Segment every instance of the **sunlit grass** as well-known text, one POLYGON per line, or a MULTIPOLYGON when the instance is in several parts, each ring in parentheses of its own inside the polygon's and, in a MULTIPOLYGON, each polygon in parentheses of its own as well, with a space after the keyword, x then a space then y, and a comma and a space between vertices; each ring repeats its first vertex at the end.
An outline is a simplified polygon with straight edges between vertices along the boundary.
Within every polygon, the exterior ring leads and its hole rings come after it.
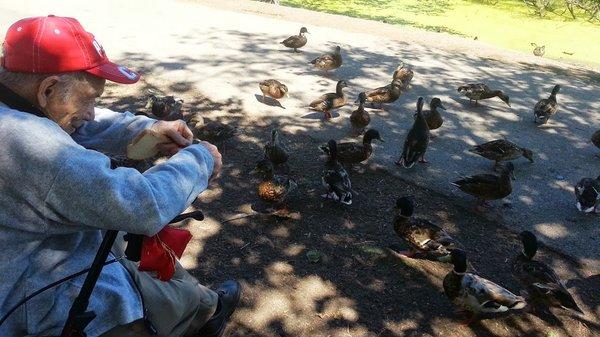
POLYGON ((434 31, 447 32, 473 38, 502 47, 531 53, 532 49, 531 42, 546 46, 545 57, 571 60, 596 65, 600 65, 600 24, 593 24, 586 21, 583 14, 578 20, 573 20, 567 11, 563 13, 561 9, 554 13, 548 12, 544 19, 535 16, 521 1, 513 0, 498 1, 494 6, 493 1, 460 0, 298 0, 281 0, 283 5, 305 8, 392 23, 409 25, 434 31))

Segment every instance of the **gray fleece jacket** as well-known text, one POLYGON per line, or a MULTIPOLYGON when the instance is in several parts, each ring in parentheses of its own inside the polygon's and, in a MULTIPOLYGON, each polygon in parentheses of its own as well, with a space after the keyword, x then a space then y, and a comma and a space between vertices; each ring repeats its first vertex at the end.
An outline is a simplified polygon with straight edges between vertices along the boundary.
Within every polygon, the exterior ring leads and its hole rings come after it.
MULTIPOLYGON (((96 120, 86 123, 72 135, 67 134, 55 123, 48 119, 11 109, 0 102, 0 316, 26 296, 52 282, 89 267, 102 239, 103 230, 112 229, 153 236, 168 222, 187 208, 206 187, 214 165, 212 157, 206 148, 200 145, 191 145, 164 162, 142 173, 130 168, 110 169, 110 159, 104 154, 123 155, 127 145, 142 130, 151 126, 156 120, 127 113, 119 113, 106 109, 96 109, 96 120)), ((142 306, 140 296, 126 270, 118 262, 105 267, 93 292, 89 307, 98 315, 86 329, 89 337, 98 336, 115 326, 128 323, 143 317, 142 306)), ((44 336, 59 335, 70 307, 84 280, 82 276, 36 296, 16 311, 0 329, 0 336, 44 336)))

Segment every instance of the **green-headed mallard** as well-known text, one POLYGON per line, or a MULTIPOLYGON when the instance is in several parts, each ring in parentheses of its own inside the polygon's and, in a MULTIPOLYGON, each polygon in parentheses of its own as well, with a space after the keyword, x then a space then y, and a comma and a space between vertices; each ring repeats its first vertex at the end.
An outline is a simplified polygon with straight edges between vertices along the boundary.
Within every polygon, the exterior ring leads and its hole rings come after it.
POLYGON ((465 193, 475 196, 480 201, 479 205, 484 205, 487 200, 493 200, 505 198, 512 193, 512 187, 511 180, 514 176, 513 172, 514 168, 512 162, 508 162, 501 175, 499 176, 491 174, 480 174, 467 177, 451 183, 453 185, 457 187, 465 193))
POLYGON ((585 178, 581 179, 575 187, 575 193, 577 202, 576 206, 579 211, 586 213, 600 213, 600 175, 595 179, 589 178, 585 178))
POLYGON ((365 110, 364 105, 366 98, 366 94, 363 92, 361 92, 358 97, 357 101, 359 104, 358 108, 351 113, 350 118, 350 122, 352 129, 352 135, 359 135, 363 133, 370 122, 370 117, 369 113, 365 110))
POLYGON ((396 80, 400 80, 402 84, 401 86, 401 90, 404 91, 409 87, 412 79, 414 75, 414 72, 402 62, 400 66, 395 70, 392 76, 392 81, 396 80))
POLYGON ((547 99, 542 99, 535 104, 534 109, 535 122, 541 124, 546 124, 549 118, 557 113, 558 107, 556 96, 560 89, 560 85, 555 85, 550 95, 547 99))
POLYGON ((275 128, 271 133, 271 138, 269 142, 265 146, 265 156, 276 166, 284 164, 288 159, 289 156, 287 151, 282 145, 279 138, 279 133, 275 128))
POLYGON ((417 111, 415 115, 415 119, 412 127, 409 131, 404 142, 402 154, 398 161, 395 162, 396 165, 400 165, 406 168, 411 168, 417 160, 422 163, 427 163, 424 157, 429 143, 429 129, 426 121, 422 113, 423 101, 424 103, 423 97, 419 97, 417 104, 417 111))
POLYGON ((286 85, 277 80, 273 79, 268 79, 259 83, 259 87, 263 95, 263 102, 266 95, 274 99, 279 99, 283 97, 288 95, 288 89, 286 85))
POLYGON ((427 258, 431 258, 440 261, 449 262, 450 251, 460 246, 446 231, 436 225, 425 219, 413 217, 414 209, 414 197, 410 196, 405 196, 397 199, 395 207, 395 213, 393 221, 393 228, 396 234, 410 245, 411 249, 407 252, 400 253, 412 258, 415 254, 422 255, 427 258))
POLYGON ((270 160, 265 158, 258 162, 253 172, 255 172, 261 175, 261 180, 257 186, 257 193, 260 199, 266 202, 277 205, 281 205, 289 194, 297 188, 297 183, 292 179, 286 176, 280 175, 275 175, 274 167, 270 160))
POLYGON ((332 116, 330 111, 341 107, 347 104, 347 98, 343 90, 347 85, 346 81, 342 80, 337 82, 336 89, 336 93, 327 93, 321 96, 309 104, 310 108, 317 111, 322 111, 325 115, 325 119, 330 119, 332 116))
POLYGON ((498 139, 475 146, 472 148, 468 151, 477 154, 487 159, 495 161, 494 169, 498 167, 500 162, 513 160, 522 156, 528 159, 532 163, 534 162, 533 157, 533 152, 527 148, 523 148, 505 139, 498 139))
MULTIPOLYGON (((384 142, 377 130, 373 129, 368 129, 365 133, 363 137, 362 143, 354 142, 337 143, 337 160, 342 163, 349 164, 357 164, 366 160, 371 156, 373 151, 372 144, 372 140, 376 139, 382 142, 384 142)), ((328 154, 331 152, 328 146, 320 146, 322 151, 328 154)))
POLYGON ((509 96, 505 95, 502 91, 498 90, 491 90, 486 84, 480 83, 475 84, 468 84, 458 87, 458 92, 463 94, 468 97, 470 102, 475 101, 476 105, 479 100, 487 99, 495 97, 498 97, 510 107, 509 96))
POLYGON ((482 314, 490 314, 506 312, 510 310, 514 310, 523 309, 527 304, 524 298, 516 295, 499 285, 493 282, 475 274, 467 272, 467 260, 466 253, 460 249, 455 249, 451 251, 451 260, 454 267, 445 277, 443 281, 443 286, 445 294, 452 302, 455 305, 461 309, 472 314, 469 322, 476 318, 482 314))
POLYGON ((441 100, 435 96, 430 102, 430 110, 422 113, 427 123, 429 130, 433 130, 437 129, 441 127, 443 123, 443 119, 440 113, 437 109, 440 108, 446 111, 446 109, 442 104, 441 100))
POLYGON ((545 53, 545 45, 539 46, 535 43, 532 42, 531 45, 535 48, 533 49, 533 53, 535 56, 542 57, 545 53))
POLYGON ((302 27, 298 35, 294 35, 287 38, 281 42, 279 42, 285 46, 285 47, 292 48, 294 52, 298 52, 298 50, 297 49, 302 47, 307 44, 307 39, 305 35, 303 34, 308 33, 308 31, 306 27, 302 27))
POLYGON ((216 121, 206 121, 199 112, 188 116, 187 123, 196 138, 216 144, 222 144, 229 139, 236 135, 237 131, 237 128, 230 125, 221 123, 216 121))
POLYGON ((338 46, 336 46, 333 53, 328 53, 324 54, 313 60, 310 63, 314 65, 317 69, 324 70, 327 74, 327 71, 335 69, 341 67, 343 62, 341 54, 341 48, 338 46))
POLYGON ((513 258, 512 263, 512 275, 525 289, 527 293, 529 303, 541 307, 546 311, 548 306, 559 306, 583 313, 563 283, 553 270, 545 264, 539 261, 533 260, 538 248, 537 239, 535 235, 529 231, 524 231, 519 234, 523 244, 523 251, 513 258))
POLYGON ((328 143, 328 158, 326 162, 322 177, 322 183, 327 189, 327 193, 323 194, 322 197, 329 199, 348 205, 352 204, 353 191, 349 175, 342 165, 337 161, 337 145, 335 140, 330 140, 328 143))
POLYGON ((183 118, 182 111, 183 100, 179 99, 175 99, 174 96, 168 96, 160 97, 150 93, 145 108, 150 110, 152 117, 162 120, 175 120, 183 118))
POLYGON ((376 102, 381 106, 385 103, 391 103, 396 101, 400 97, 402 93, 402 89, 404 85, 401 79, 394 79, 391 84, 381 87, 365 92, 366 96, 366 102, 370 102, 372 107, 376 102))

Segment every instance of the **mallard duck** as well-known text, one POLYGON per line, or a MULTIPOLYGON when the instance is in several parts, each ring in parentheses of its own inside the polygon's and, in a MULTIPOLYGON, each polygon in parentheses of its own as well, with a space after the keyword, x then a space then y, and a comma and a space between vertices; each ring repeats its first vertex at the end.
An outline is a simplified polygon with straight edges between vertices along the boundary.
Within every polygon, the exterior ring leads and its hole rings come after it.
POLYGON ((546 124, 550 117, 557 113, 558 109, 558 105, 557 103, 556 96, 560 89, 560 85, 555 85, 550 95, 547 99, 541 99, 534 107, 534 113, 535 117, 534 122, 542 124, 546 124))
POLYGON ((279 132, 274 129, 271 133, 271 138, 269 142, 265 146, 265 156, 276 166, 281 165, 287 162, 289 156, 287 151, 282 145, 279 138, 279 132))
MULTIPOLYGON (((392 77, 392 81, 396 80, 400 80, 402 84, 401 86, 401 90, 404 91, 409 87, 414 74, 413 70, 405 65, 403 61, 400 66, 395 70, 392 77)), ((391 86, 391 83, 390 85, 387 86, 391 86)))
POLYGON ((288 89, 286 85, 277 80, 273 79, 267 79, 267 80, 260 82, 259 85, 261 91, 263 95, 263 102, 265 99, 265 95, 275 99, 279 99, 284 96, 288 96, 288 89))
POLYGON ((327 93, 321 96, 309 104, 310 108, 317 111, 322 111, 325 115, 325 119, 330 119, 332 116, 330 111, 341 107, 347 104, 347 98, 343 90, 347 85, 346 81, 342 80, 337 82, 336 89, 336 93, 327 93))
POLYGON ((303 47, 307 43, 307 39, 305 35, 303 34, 308 33, 308 31, 306 27, 302 27, 298 35, 294 35, 287 38, 281 42, 279 42, 285 46, 285 47, 292 48, 294 52, 300 52, 296 49, 303 47))
POLYGON ((598 148, 600 149, 600 129, 593 134, 591 138, 591 142, 598 148))
POLYGON ((508 161, 516 159, 522 156, 528 159, 532 163, 534 162, 533 157, 533 153, 530 149, 523 148, 505 139, 498 139, 475 146, 472 148, 468 151, 477 154, 487 159, 492 160, 495 162, 494 168, 499 167, 499 163, 503 161, 508 161))
POLYGON ((341 54, 341 48, 337 45, 333 53, 328 53, 324 54, 313 60, 310 63, 314 65, 317 69, 324 70, 327 74, 327 71, 335 69, 341 67, 343 62, 341 54))
POLYGON ((253 172, 261 175, 261 180, 257 186, 257 193, 260 199, 268 203, 277 205, 278 206, 282 205, 288 195, 297 188, 297 183, 292 179, 286 176, 280 175, 275 175, 274 167, 270 160, 265 158, 258 162, 253 172))
POLYGON ((427 162, 424 157, 429 143, 429 129, 426 121, 422 113, 423 101, 423 97, 419 97, 417 104, 417 111, 415 115, 415 119, 412 127, 407 134, 404 144, 402 154, 399 160, 394 163, 397 165, 401 165, 405 168, 411 168, 417 160, 422 163, 426 163, 427 162))
POLYGON ((512 263, 512 276, 526 289, 528 296, 528 301, 533 304, 540 305, 546 310, 548 306, 559 306, 583 313, 563 283, 553 270, 545 264, 539 261, 533 260, 538 248, 537 239, 535 235, 529 231, 524 231, 519 234, 523 244, 523 251, 513 258, 512 263))
POLYGON ((499 285, 493 282, 475 274, 466 272, 467 268, 467 260, 466 253, 460 249, 455 249, 451 251, 451 260, 454 267, 445 277, 443 281, 444 292, 454 305, 467 312, 472 314, 469 322, 476 318, 482 314, 490 314, 506 312, 510 310, 514 310, 523 309, 527 304, 524 298, 516 295, 499 285))
POLYGON ((539 46, 535 43, 532 42, 531 45, 535 48, 533 49, 533 53, 535 56, 542 57, 545 53, 545 45, 539 46))
POLYGON ((175 99, 174 96, 169 96, 159 97, 153 94, 150 94, 147 101, 145 108, 150 110, 152 114, 156 119, 165 120, 175 120, 183 118, 182 111, 183 99, 175 99))
POLYGON ((487 85, 482 83, 476 84, 468 84, 458 87, 458 92, 463 94, 468 97, 470 102, 474 101, 477 105, 479 100, 492 98, 494 97, 498 97, 510 107, 509 96, 505 95, 502 91, 498 90, 491 90, 487 85))
POLYGON ((401 254, 411 257, 417 254, 440 261, 449 262, 450 252, 453 249, 458 248, 459 244, 445 231, 436 225, 425 219, 413 217, 414 209, 414 197, 410 196, 405 196, 397 199, 395 207, 395 215, 393 221, 393 227, 396 234, 410 245, 411 249, 407 252, 401 252, 401 254))
POLYGON ((443 119, 440 113, 437 109, 440 108, 446 111, 446 108, 442 104, 441 100, 435 96, 430 102, 430 110, 422 113, 427 123, 429 130, 433 130, 437 129, 443 125, 443 119))
POLYGON ((364 105, 366 98, 366 94, 363 92, 361 92, 358 97, 357 101, 359 104, 358 108, 351 113, 350 118, 350 123, 352 127, 352 131, 353 135, 359 135, 363 133, 370 122, 370 117, 369 113, 365 110, 364 105))
POLYGON ((223 144, 223 143, 237 134, 237 128, 232 126, 215 121, 210 121, 206 122, 204 118, 198 113, 196 113, 189 116, 187 123, 196 138, 216 144, 223 144))
POLYGON ((322 177, 322 183, 327 189, 327 193, 323 194, 322 197, 329 199, 348 205, 352 204, 353 191, 349 175, 342 165, 337 161, 337 145, 335 140, 330 140, 328 143, 328 157, 322 177))
POLYGON ((575 192, 577 200, 576 206, 579 211, 587 213, 595 212, 596 213, 600 213, 600 175, 596 179, 588 178, 584 178, 579 181, 575 187, 575 192))
MULTIPOLYGON (((337 160, 346 164, 357 164, 366 160, 371 156, 373 151, 372 144, 372 140, 376 139, 382 142, 384 142, 377 130, 373 129, 369 129, 364 134, 362 143, 353 142, 337 143, 337 160)), ((330 154, 329 145, 320 147, 323 152, 330 154)))
POLYGON ((512 190, 511 178, 514 178, 514 167, 512 162, 508 162, 501 175, 499 176, 491 174, 480 174, 467 177, 451 183, 453 185, 457 187, 464 192, 478 198, 480 202, 479 205, 485 205, 487 200, 492 200, 501 199, 511 194, 512 190))
POLYGON ((402 93, 402 89, 404 85, 401 79, 394 79, 391 84, 381 87, 375 89, 370 91, 365 92, 366 96, 366 102, 370 102, 373 107, 375 103, 379 103, 380 107, 385 103, 392 103, 396 101, 400 97, 402 93))

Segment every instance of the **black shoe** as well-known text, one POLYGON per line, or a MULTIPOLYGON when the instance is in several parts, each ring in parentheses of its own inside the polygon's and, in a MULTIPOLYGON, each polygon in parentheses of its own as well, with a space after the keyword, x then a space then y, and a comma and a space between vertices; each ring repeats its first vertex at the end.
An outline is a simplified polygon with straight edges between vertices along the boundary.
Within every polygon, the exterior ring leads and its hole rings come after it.
POLYGON ((241 297, 242 287, 240 283, 233 280, 223 282, 216 291, 219 296, 217 309, 215 313, 205 324, 199 331, 199 337, 221 337, 225 329, 228 320, 235 310, 241 297))

